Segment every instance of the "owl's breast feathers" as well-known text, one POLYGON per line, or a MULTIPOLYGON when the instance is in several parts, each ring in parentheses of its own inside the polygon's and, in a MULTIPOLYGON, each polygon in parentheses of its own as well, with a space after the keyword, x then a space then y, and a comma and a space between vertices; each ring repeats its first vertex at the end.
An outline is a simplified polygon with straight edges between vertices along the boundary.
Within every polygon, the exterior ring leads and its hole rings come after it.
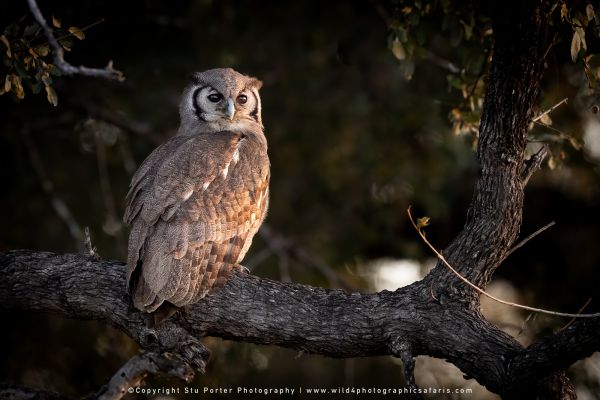
POLYGON ((147 312, 155 311, 165 300, 179 307, 203 297, 213 287, 223 285, 232 270, 241 268, 240 264, 265 216, 268 204, 269 163, 265 139, 262 133, 225 131, 191 136, 176 136, 153 151, 134 175, 127 198, 127 207, 124 218, 125 222, 132 225, 128 249, 128 286, 136 307, 147 312))

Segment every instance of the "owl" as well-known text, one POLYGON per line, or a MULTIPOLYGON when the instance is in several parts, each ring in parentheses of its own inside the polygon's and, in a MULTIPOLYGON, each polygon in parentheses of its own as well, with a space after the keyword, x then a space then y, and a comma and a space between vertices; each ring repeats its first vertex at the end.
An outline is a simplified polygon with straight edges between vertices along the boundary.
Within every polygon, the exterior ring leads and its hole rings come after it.
POLYGON ((179 108, 180 126, 176 135, 155 149, 146 159, 134 175, 126 198, 127 206, 123 220, 131 227, 128 245, 128 289, 136 309, 150 313, 162 306, 179 308, 203 298, 212 289, 224 285, 233 270, 245 270, 240 264, 266 214, 269 198, 270 165, 267 153, 267 144, 263 129, 259 91, 262 81, 227 68, 210 70, 192 74, 190 84, 184 89, 179 108))

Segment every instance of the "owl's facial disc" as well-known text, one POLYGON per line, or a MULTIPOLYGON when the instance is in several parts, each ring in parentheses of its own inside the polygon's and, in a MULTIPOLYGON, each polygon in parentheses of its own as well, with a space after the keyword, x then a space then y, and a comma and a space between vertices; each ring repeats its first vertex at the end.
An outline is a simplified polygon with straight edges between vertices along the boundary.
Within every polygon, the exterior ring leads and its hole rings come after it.
POLYGON ((192 89, 190 98, 189 98, 192 114, 198 122, 209 123, 212 129, 220 130, 235 129, 242 129, 248 125, 245 124, 258 124, 262 126, 260 118, 260 101, 258 95, 258 90, 253 86, 230 88, 226 87, 218 89, 208 84, 201 84, 192 89))

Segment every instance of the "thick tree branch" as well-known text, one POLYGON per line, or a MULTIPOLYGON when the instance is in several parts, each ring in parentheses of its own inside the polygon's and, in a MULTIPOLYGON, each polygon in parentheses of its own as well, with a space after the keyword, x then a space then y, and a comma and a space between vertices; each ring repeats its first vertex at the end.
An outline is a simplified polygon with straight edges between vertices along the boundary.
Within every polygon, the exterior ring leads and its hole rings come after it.
MULTIPOLYGON (((460 274, 479 287, 485 288, 490 281, 494 272, 506 257, 518 235, 521 223, 524 197, 524 185, 543 159, 545 152, 541 151, 529 161, 524 160, 528 129, 539 94, 544 62, 544 54, 548 40, 548 19, 549 3, 541 0, 535 0, 524 3, 513 1, 493 3, 491 13, 495 41, 479 135, 478 152, 480 175, 476 185, 464 228, 443 253, 451 265, 456 266, 460 274)), ((449 271, 440 271, 438 276, 426 277, 438 293, 441 289, 436 288, 457 285, 458 278, 449 271)), ((460 296, 468 296, 477 304, 478 297, 474 291, 463 286, 460 296)), ((439 263, 435 270, 445 268, 439 263)))
MULTIPOLYGON (((526 365, 537 365, 539 359, 574 359, 569 354, 588 355, 599 349, 599 341, 585 339, 598 321, 575 325, 540 343, 539 351, 523 350, 513 339, 485 320, 479 313, 458 302, 440 303, 433 299, 423 281, 395 291, 366 294, 316 288, 298 284, 282 283, 243 274, 235 274, 227 285, 155 328, 147 328, 145 316, 133 308, 125 289, 125 267, 121 262, 101 261, 82 255, 16 250, 0 254, 0 310, 25 310, 56 313, 69 318, 102 320, 123 330, 146 350, 158 353, 172 353, 201 369, 208 358, 207 350, 199 343, 198 338, 207 335, 268 345, 276 345, 333 357, 359 357, 381 355, 402 356, 401 349, 411 349, 406 355, 414 356, 422 354, 447 359, 494 392, 505 393, 513 388, 514 370, 519 370, 518 385, 532 385, 528 378, 540 375, 526 365)), ((565 361, 554 367, 549 363, 545 368, 546 373, 564 367, 565 361)))
POLYGON ((0 399, 13 400, 73 400, 72 398, 58 393, 42 389, 19 385, 8 384, 0 383, 0 399))

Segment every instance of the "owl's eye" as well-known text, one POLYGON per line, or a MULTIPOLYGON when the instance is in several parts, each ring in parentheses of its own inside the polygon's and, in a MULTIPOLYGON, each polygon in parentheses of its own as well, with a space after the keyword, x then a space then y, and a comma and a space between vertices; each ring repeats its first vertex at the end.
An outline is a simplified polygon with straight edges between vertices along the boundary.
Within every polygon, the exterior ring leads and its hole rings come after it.
POLYGON ((220 94, 214 93, 212 94, 211 94, 207 97, 209 101, 213 102, 214 103, 218 103, 222 98, 222 96, 220 94))
POLYGON ((244 104, 247 102, 247 96, 243 94, 242 94, 237 97, 237 101, 238 103, 243 105, 244 104))

